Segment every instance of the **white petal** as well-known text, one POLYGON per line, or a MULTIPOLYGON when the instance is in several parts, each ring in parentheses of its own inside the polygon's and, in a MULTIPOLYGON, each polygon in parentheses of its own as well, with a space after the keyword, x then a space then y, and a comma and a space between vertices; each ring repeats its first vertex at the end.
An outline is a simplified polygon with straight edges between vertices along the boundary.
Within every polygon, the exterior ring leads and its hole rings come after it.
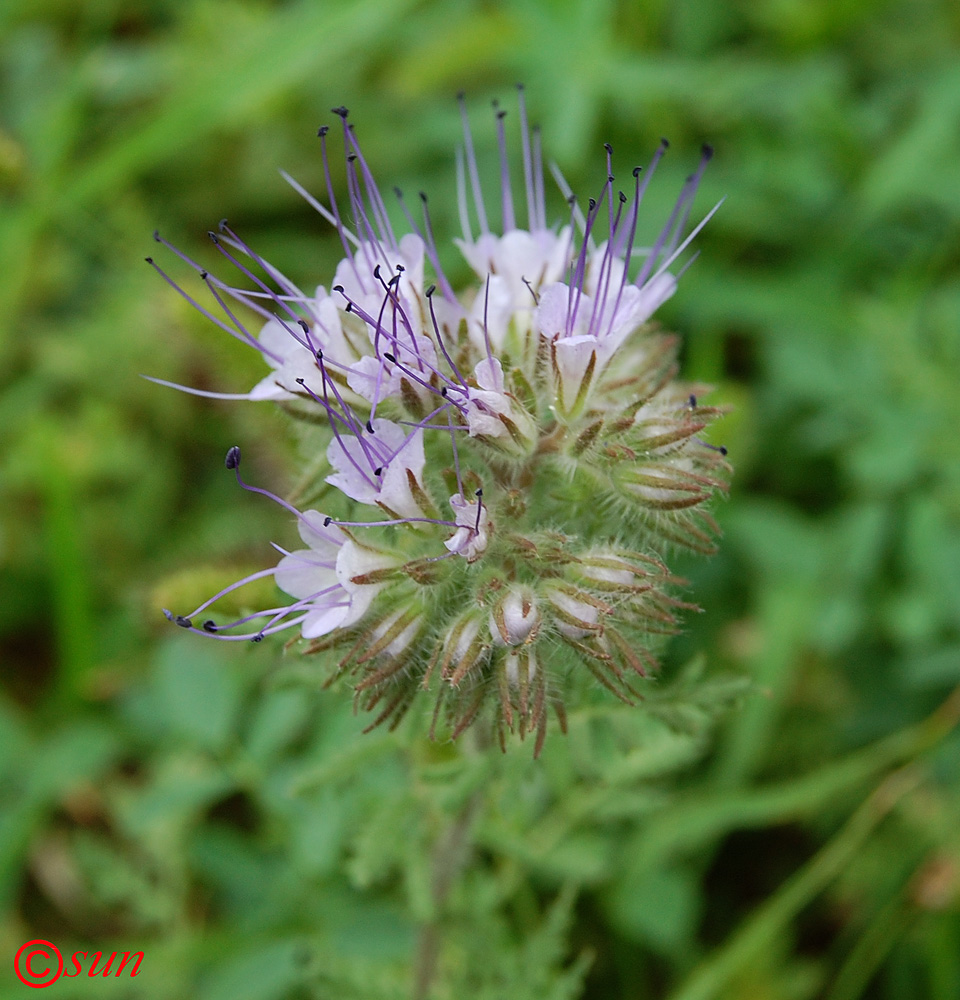
POLYGON ((471 307, 468 319, 468 331, 471 339, 477 348, 485 353, 487 336, 493 349, 498 351, 502 348, 513 314, 513 299, 508 282, 500 275, 489 275, 489 293, 485 283, 481 284, 471 307), (486 317, 486 337, 484 321, 486 317))
POLYGON ((339 527, 333 524, 324 526, 326 516, 315 510, 307 510, 298 521, 299 532, 302 539, 308 546, 322 558, 326 559, 335 560, 340 547, 346 540, 347 536, 339 527))
MULTIPOLYGON (((300 626, 302 637, 307 639, 316 638, 326 634, 343 625, 352 608, 352 602, 342 600, 336 604, 319 606, 311 610, 300 626)), ((346 597, 341 591, 341 599, 346 597)))
POLYGON ((315 553, 308 550, 298 550, 282 558, 277 567, 275 578, 278 587, 300 601, 330 587, 337 587, 338 581, 336 572, 332 567, 318 564, 315 553))
POLYGON ((534 320, 535 326, 542 336, 548 339, 564 335, 566 331, 567 311, 570 292, 567 285, 560 283, 555 283, 543 289, 541 293, 534 320))
POLYGON ((482 390, 487 390, 497 393, 504 393, 503 369, 500 361, 496 358, 485 358, 476 365, 474 372, 477 382, 482 390))
POLYGON ((568 409, 573 406, 580 392, 583 381, 592 358, 594 358, 595 373, 598 366, 596 357, 598 346, 597 338, 588 335, 557 339, 554 346, 556 362, 559 375, 562 405, 568 409))

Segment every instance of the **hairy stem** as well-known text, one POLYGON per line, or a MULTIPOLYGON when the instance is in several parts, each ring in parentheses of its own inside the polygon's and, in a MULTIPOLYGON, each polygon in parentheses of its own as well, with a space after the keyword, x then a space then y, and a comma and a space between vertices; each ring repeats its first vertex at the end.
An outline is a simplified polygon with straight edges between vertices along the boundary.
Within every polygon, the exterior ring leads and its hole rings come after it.
POLYGON ((416 952, 413 1000, 427 1000, 438 962, 441 939, 441 916, 452 887, 466 860, 470 847, 469 833, 481 800, 480 793, 475 793, 466 803, 446 830, 438 837, 433 854, 433 875, 432 896, 434 907, 434 918, 423 925, 419 934, 416 952))

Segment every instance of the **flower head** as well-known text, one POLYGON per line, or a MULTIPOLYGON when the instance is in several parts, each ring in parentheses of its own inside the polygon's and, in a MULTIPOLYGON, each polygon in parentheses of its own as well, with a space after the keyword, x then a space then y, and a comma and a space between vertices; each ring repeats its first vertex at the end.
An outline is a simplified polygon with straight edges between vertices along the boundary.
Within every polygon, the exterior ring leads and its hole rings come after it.
POLYGON ((240 477, 238 448, 227 456, 241 486, 271 498, 296 517, 305 548, 286 552, 276 566, 239 581, 186 616, 167 614, 178 625, 225 640, 252 639, 295 627, 310 653, 332 656, 337 671, 352 673, 359 703, 393 726, 424 689, 435 693, 435 720, 446 719, 454 737, 480 716, 490 717, 503 742, 507 731, 535 732, 539 751, 551 705, 563 723, 563 699, 582 675, 630 703, 640 696, 636 685, 656 669, 656 637, 677 628, 676 584, 662 559, 674 545, 711 552, 716 528, 703 504, 725 486, 725 452, 699 437, 718 411, 699 402, 706 388, 675 382, 675 342, 648 324, 657 309, 676 292, 688 247, 710 215, 689 228, 692 203, 711 152, 707 146, 668 218, 646 245, 638 239, 644 193, 668 145, 662 142, 645 173, 637 169, 625 194, 614 183, 612 151, 607 145, 605 181, 584 214, 572 196, 567 224, 548 224, 539 133, 528 128, 522 90, 518 107, 524 188, 514 198, 503 110, 495 115, 500 156, 500 220, 488 213, 463 100, 464 143, 456 158, 461 236, 456 242, 478 280, 457 295, 442 268, 425 195, 419 223, 397 191, 406 231, 396 229, 343 108, 338 108, 345 152, 346 208, 338 201, 328 154, 328 128, 319 131, 327 193, 323 202, 288 180, 336 230, 344 252, 330 286, 306 295, 223 223, 211 240, 243 279, 236 285, 215 277, 171 246, 199 275, 211 300, 208 306, 160 273, 217 325, 261 354, 270 371, 250 392, 199 394, 274 401, 324 429, 320 478, 331 513, 303 510, 240 477), (226 623, 194 620, 219 598, 252 579, 271 575, 290 601, 226 623))

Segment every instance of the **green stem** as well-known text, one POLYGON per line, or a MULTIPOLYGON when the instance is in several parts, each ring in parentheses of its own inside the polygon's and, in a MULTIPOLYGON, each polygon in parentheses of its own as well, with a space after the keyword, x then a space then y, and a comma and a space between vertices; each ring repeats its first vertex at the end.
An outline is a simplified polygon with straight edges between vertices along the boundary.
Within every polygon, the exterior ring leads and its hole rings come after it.
POLYGON ((437 967, 441 940, 441 916, 456 878, 462 869, 470 846, 469 833, 481 800, 478 792, 470 798, 445 832, 438 838, 433 855, 433 874, 432 897, 434 910, 432 919, 421 927, 416 950, 413 1000, 427 1000, 437 967))

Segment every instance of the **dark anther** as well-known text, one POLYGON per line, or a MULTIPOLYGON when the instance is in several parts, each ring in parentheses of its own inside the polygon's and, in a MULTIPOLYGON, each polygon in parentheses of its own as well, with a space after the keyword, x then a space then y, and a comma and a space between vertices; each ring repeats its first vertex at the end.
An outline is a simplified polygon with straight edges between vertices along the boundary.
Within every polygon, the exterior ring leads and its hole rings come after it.
POLYGON ((373 273, 375 278, 380 279, 380 264, 378 263, 375 267, 373 273))
POLYGON ((357 153, 349 153, 346 158, 348 163, 354 163, 357 158, 357 153))
POLYGON ((329 126, 324 125, 319 128, 317 132, 317 137, 323 137, 327 135, 329 131, 329 126))
POLYGON ((211 633, 215 633, 218 631, 218 627, 213 620, 207 620, 203 622, 202 627, 205 632, 211 633))
POLYGON ((345 120, 349 114, 348 109, 344 106, 340 106, 331 109, 332 112, 340 117, 345 120))
POLYGON ((507 114, 507 110, 498 110, 496 116, 500 120, 504 119, 507 114))
POLYGON ((375 433, 371 420, 368 419, 366 422, 366 427, 367 431, 371 434, 375 433))
POLYGON ((211 239, 214 244, 218 246, 221 245, 217 234, 211 231, 208 231, 208 235, 211 239))
POLYGON ((442 397, 447 398, 448 389, 445 385, 444 387, 442 387, 440 392, 442 397))
POLYGON ((661 146, 665 149, 669 148, 670 144, 669 140, 661 136, 661 146))
POLYGON ((388 352, 384 352, 384 357, 390 362, 395 364, 397 363, 396 358, 392 353, 388 352))
POLYGON ((712 158, 714 154, 714 148, 709 144, 704 144, 702 147, 702 155, 704 159, 708 160, 712 158))
POLYGON ((344 311, 348 313, 352 312, 353 305, 352 301, 348 301, 346 306, 344 311))
POLYGON ((403 199, 403 193, 399 186, 394 186, 393 190, 396 197, 401 200, 403 199))
POLYGON ((518 91, 523 91, 524 89, 524 85, 522 82, 518 82, 515 86, 518 91))
POLYGON ((483 497, 483 492, 482 488, 478 488, 475 492, 475 496, 479 498, 483 497))
POLYGON ((373 474, 376 476, 381 476, 383 471, 383 467, 381 466, 374 469, 373 474))
POLYGON ((299 377, 294 380, 298 383, 298 384, 303 385, 305 384, 305 380, 303 377, 299 377))
POLYGON ((639 176, 643 168, 640 166, 635 166, 632 171, 632 175, 635 179, 639 176))
POLYGON ((425 295, 428 299, 433 295, 436 289, 436 284, 431 284, 425 291, 425 295))
POLYGON ((176 615, 173 620, 179 626, 183 628, 189 629, 193 627, 191 619, 181 615, 176 615))
POLYGON ((310 330, 308 323, 302 319, 298 319, 298 323, 304 332, 309 334, 310 330))
POLYGON ((576 205, 577 199, 576 194, 572 194, 567 198, 567 202, 571 207, 576 205))
POLYGON ((315 356, 316 360, 321 361, 323 360, 323 354, 322 349, 318 348, 315 352, 315 356))
POLYGON ((593 197, 588 200, 588 207, 589 211, 593 211, 596 207, 597 203, 593 197))
POLYGON ((332 521, 332 517, 327 515, 324 519, 323 523, 324 527, 328 527, 332 521))
POLYGON ((728 454, 728 450, 726 446, 719 446, 719 451, 721 455, 725 456, 728 454))
POLYGON ((228 451, 225 460, 225 467, 230 470, 236 469, 239 467, 241 459, 241 454, 239 446, 232 446, 228 451))
POLYGON ((154 230, 153 234, 153 239, 157 242, 161 242, 161 238, 160 235, 159 230, 154 230))
POLYGON ((208 277, 209 276, 207 271, 205 270, 201 270, 199 275, 201 279, 202 280, 206 281, 208 277))
POLYGON ((457 94, 457 100, 462 102, 465 98, 465 92, 464 90, 460 90, 457 94))
POLYGON ((428 201, 428 197, 425 191, 418 191, 418 196, 425 205, 428 201))
POLYGON ((688 175, 685 179, 685 183, 689 184, 693 182, 694 180, 694 175, 692 174, 688 175))
POLYGON ((612 155, 613 151, 612 146, 609 142, 605 142, 603 145, 606 152, 612 155))
POLYGON ((344 291, 344 287, 341 283, 337 285, 333 286, 333 290, 339 293, 343 293, 344 291))
POLYGON ((691 394, 689 397, 689 405, 691 409, 695 409, 697 405, 697 398, 695 394, 691 394))
POLYGON ((619 191, 619 202, 624 205, 627 201, 627 197, 623 191, 619 191))
POLYGON ((147 263, 151 265, 153 265, 155 260, 151 257, 149 256, 144 258, 147 263))
POLYGON ((225 216, 219 221, 218 225, 218 229, 222 232, 227 228, 228 220, 225 216))
POLYGON ((397 264, 396 266, 395 264, 396 271, 401 273, 405 271, 405 267, 401 264, 397 264))
POLYGON ((262 633, 259 633, 251 637, 251 642, 258 643, 262 641, 264 637, 262 633))

